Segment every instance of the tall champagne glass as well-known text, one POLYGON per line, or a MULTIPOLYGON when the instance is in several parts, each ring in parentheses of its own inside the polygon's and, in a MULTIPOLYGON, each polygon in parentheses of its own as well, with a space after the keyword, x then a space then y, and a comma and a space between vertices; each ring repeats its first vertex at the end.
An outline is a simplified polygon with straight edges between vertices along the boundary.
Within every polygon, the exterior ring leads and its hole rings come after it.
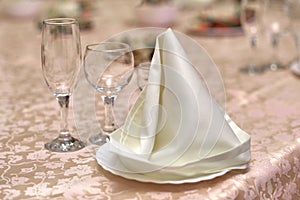
POLYGON ((241 23, 246 36, 249 40, 251 48, 251 58, 249 63, 244 67, 240 69, 242 72, 247 73, 251 75, 255 74, 262 73, 265 71, 265 67, 262 66, 257 64, 257 44, 259 32, 261 31, 261 14, 263 3, 262 5, 262 0, 242 0, 241 7, 241 23))
POLYGON ((124 43, 114 42, 102 42, 102 43, 87 45, 85 52, 84 59, 84 69, 86 78, 91 85, 100 93, 104 106, 105 115, 104 120, 104 124, 102 127, 103 132, 92 136, 88 139, 91 143, 100 145, 105 143, 110 133, 117 129, 117 125, 114 118, 113 111, 113 106, 118 94, 130 81, 132 77, 134 71, 133 60, 133 54, 130 46, 124 43))
POLYGON ((289 10, 289 8, 287 0, 265 0, 265 4, 263 14, 263 18, 262 16, 264 26, 268 35, 269 36, 272 47, 272 56, 271 61, 268 67, 270 70, 275 71, 279 69, 285 69, 286 67, 281 64, 278 58, 278 49, 280 38, 281 36, 287 32, 290 25, 289 10))
POLYGON ((71 96, 75 81, 81 65, 81 50, 79 26, 75 19, 67 18, 55 18, 53 19, 47 19, 43 21, 42 32, 41 54, 43 75, 47 85, 56 98, 60 107, 61 113, 61 119, 60 132, 58 137, 52 141, 45 144, 46 148, 51 151, 60 152, 77 151, 85 146, 83 142, 71 136, 68 126, 68 111, 70 96, 71 96))

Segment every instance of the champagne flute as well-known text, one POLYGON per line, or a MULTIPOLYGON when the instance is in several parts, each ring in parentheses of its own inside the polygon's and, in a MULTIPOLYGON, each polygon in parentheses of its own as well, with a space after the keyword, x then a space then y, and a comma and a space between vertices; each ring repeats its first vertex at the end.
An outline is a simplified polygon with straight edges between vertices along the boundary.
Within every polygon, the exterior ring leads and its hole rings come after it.
POLYGON ((279 61, 277 52, 278 52, 279 41, 282 34, 286 33, 288 28, 290 24, 289 15, 289 11, 288 2, 285 0, 266 0, 265 3, 263 15, 262 19, 263 19, 264 26, 270 39, 272 47, 272 56, 270 65, 268 67, 270 70, 275 71, 279 69, 286 69, 286 67, 282 65, 279 61))
POLYGON ((242 0, 241 7, 241 23, 243 27, 243 29, 250 42, 251 48, 251 54, 252 52, 250 63, 246 66, 240 69, 240 71, 248 74, 251 75, 262 73, 265 71, 265 67, 257 64, 256 60, 257 58, 256 52, 257 50, 257 43, 258 37, 261 27, 261 16, 262 4, 262 0, 242 0))
POLYGON ((52 141, 45 144, 45 148, 51 151, 58 152, 64 152, 75 151, 83 148, 86 145, 81 141, 72 137, 68 125, 68 114, 69 100, 72 93, 76 78, 81 65, 81 53, 80 34, 78 22, 74 19, 68 18, 56 18, 52 19, 47 19, 43 21, 42 30, 42 40, 41 49, 42 67, 43 75, 47 85, 56 98, 60 107, 61 117, 60 133, 58 137, 52 141))
POLYGON ((102 132, 97 134, 90 137, 89 140, 92 144, 100 145, 106 142, 109 137, 109 134, 118 128, 117 124, 115 122, 113 111, 113 106, 118 94, 130 81, 132 77, 134 71, 133 58, 133 54, 131 49, 129 45, 124 43, 116 42, 101 42, 103 43, 93 44, 87 45, 85 52, 84 59, 84 70, 87 81, 99 92, 100 92, 101 98, 104 104, 104 110, 105 114, 104 121, 104 125, 102 128, 102 132))

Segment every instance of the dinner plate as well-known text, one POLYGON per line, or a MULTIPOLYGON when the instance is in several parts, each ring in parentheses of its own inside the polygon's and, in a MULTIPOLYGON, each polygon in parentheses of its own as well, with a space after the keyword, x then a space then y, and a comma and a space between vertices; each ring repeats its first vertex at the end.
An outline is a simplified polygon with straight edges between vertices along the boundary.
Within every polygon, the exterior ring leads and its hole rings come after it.
POLYGON ((118 156, 108 151, 107 149, 99 148, 96 153, 96 159, 99 165, 105 170, 115 175, 122 177, 126 179, 133 180, 146 183, 167 184, 175 184, 194 183, 203 181, 210 180, 223 175, 232 170, 237 169, 245 169, 249 166, 247 164, 243 165, 226 168, 222 170, 215 173, 198 175, 196 176, 176 178, 172 177, 166 177, 161 173, 157 172, 145 173, 133 173, 125 172, 126 168, 122 163, 118 156), (114 166, 118 166, 119 167, 124 168, 124 171, 117 170, 112 168, 112 167, 106 165, 105 159, 106 159, 109 158, 113 160, 114 164, 114 166))
POLYGON ((166 184, 179 184, 190 183, 194 183, 207 180, 210 180, 223 175, 229 171, 231 170, 226 170, 216 173, 204 176, 198 177, 194 177, 186 179, 176 180, 166 180, 156 179, 152 177, 147 176, 146 174, 132 173, 123 173, 119 171, 117 171, 103 165, 101 165, 103 169, 104 169, 115 175, 120 176, 129 180, 133 180, 146 183, 166 184))
POLYGON ((145 165, 145 167, 139 162, 141 171, 135 171, 130 169, 130 160, 124 163, 124 158, 120 156, 110 144, 111 143, 106 143, 96 150, 96 154, 95 156, 98 163, 103 169, 115 175, 120 176, 124 178, 141 182, 144 182, 160 184, 175 184, 192 183, 209 180, 223 175, 228 172, 232 170, 239 169, 245 169, 248 167, 248 163, 231 165, 232 164, 230 160, 229 156, 233 156, 232 159, 236 156, 245 156, 247 157, 250 153, 250 149, 247 149, 250 144, 250 137, 247 133, 242 130, 226 115, 225 116, 226 120, 234 131, 236 135, 243 145, 235 148, 230 151, 210 157, 211 158, 207 157, 205 162, 209 162, 206 164, 211 164, 215 162, 221 162, 221 160, 225 159, 224 162, 225 162, 223 167, 213 166, 210 168, 212 169, 211 174, 207 169, 198 167, 202 165, 198 162, 191 162, 187 165, 173 166, 168 166, 157 168, 156 167, 147 169, 150 166, 145 165), (189 168, 191 164, 196 167, 189 168), (192 170, 194 171, 188 171, 188 169, 192 170))

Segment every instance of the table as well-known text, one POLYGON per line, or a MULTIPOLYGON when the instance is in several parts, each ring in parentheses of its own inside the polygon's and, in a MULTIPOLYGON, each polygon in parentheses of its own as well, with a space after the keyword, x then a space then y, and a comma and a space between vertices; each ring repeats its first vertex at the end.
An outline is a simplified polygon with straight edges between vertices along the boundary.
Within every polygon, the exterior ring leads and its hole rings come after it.
MULTIPOLYGON (((252 157, 247 170, 235 170, 215 179, 198 183, 177 185, 162 185, 142 183, 121 178, 104 171, 97 163, 87 148, 71 153, 54 153, 47 151, 44 147, 44 143, 55 137, 59 126, 58 106, 45 85, 42 77, 40 59, 40 31, 36 26, 36 21, 29 19, 20 19, 0 17, 0 100, 1 104, 0 111, 0 199, 155 199, 160 200, 171 199, 300 199, 300 100, 300 79, 288 70, 267 73, 255 76, 250 76, 239 73, 238 69, 247 62, 249 51, 247 43, 244 37, 223 37, 215 38, 190 36, 205 47, 219 67, 226 89, 226 111, 237 124, 251 135, 252 139, 251 143, 252 157)), ((82 45, 103 40, 113 34, 135 27, 130 10, 132 7, 124 1, 99 1, 99 15, 94 17, 95 25, 94 30, 82 32, 82 45), (117 8, 119 12, 110 12, 109 8, 117 8)), ((290 62, 296 55, 291 38, 287 38, 287 42, 282 45, 281 55, 285 63, 290 62)), ((174 29, 184 31, 184 22, 191 11, 186 10, 179 14, 183 16, 178 19, 174 29)), ((268 58, 268 51, 262 49, 262 60, 268 58)), ((72 130, 76 132, 74 122, 70 120, 72 130)))

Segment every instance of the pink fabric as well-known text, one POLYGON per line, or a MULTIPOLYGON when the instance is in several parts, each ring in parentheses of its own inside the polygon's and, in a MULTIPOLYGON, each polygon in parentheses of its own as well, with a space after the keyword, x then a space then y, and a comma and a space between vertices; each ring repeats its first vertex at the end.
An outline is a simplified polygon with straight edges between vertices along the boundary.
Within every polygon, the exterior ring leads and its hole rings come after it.
MULTIPOLYGON (((252 138, 252 158, 248 170, 235 170, 215 179, 192 184, 174 185, 164 185, 148 184, 127 180, 113 175, 100 168, 87 148, 74 153, 52 153, 44 149, 43 144, 56 136, 59 123, 58 106, 43 81, 40 60, 40 33, 34 21, 0 18, 0 116, 0 199, 52 198, 61 199, 102 199, 154 199, 158 200, 175 199, 300 199, 300 79, 288 71, 270 72, 256 76, 247 76, 238 72, 238 68, 247 62, 248 50, 248 45, 244 37, 222 38, 194 38, 206 48, 220 68, 225 85, 227 98, 226 107, 228 114, 239 126, 250 134, 252 138)), ((133 8, 122 3, 113 9, 120 9, 120 12, 114 11, 113 16, 105 9, 109 1, 101 1, 99 8, 102 12, 99 18, 95 18, 95 29, 89 32, 82 32, 82 46, 88 43, 97 42, 115 33, 134 27, 128 20, 133 20, 127 9, 133 8)), ((290 39, 282 48, 282 56, 287 63, 297 54, 290 39)), ((178 21, 174 29, 184 30, 185 14, 178 21)), ((262 51, 267 58, 268 51, 262 51)), ((75 126, 71 123, 75 132, 75 126)))

